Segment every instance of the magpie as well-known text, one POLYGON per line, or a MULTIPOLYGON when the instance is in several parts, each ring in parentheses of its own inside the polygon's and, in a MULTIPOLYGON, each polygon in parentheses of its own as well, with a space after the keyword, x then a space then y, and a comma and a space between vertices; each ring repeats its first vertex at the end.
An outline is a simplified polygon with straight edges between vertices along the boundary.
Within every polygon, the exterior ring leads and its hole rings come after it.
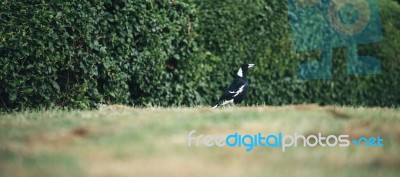
POLYGON ((249 87, 248 81, 246 77, 248 70, 254 66, 256 65, 252 64, 243 64, 237 73, 236 77, 225 92, 222 95, 218 101, 212 105, 213 109, 226 104, 237 104, 241 103, 244 99, 248 91, 249 87))

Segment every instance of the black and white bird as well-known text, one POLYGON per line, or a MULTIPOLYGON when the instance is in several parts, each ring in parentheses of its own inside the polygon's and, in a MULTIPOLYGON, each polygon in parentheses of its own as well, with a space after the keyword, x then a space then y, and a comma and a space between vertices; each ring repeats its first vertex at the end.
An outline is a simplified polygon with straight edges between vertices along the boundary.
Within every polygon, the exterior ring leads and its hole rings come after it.
POLYGON ((234 80, 216 103, 211 106, 214 108, 218 108, 216 107, 228 104, 237 104, 241 103, 244 99, 249 89, 249 84, 247 79, 246 76, 249 69, 255 66, 254 64, 242 64, 238 72, 235 79, 234 80))

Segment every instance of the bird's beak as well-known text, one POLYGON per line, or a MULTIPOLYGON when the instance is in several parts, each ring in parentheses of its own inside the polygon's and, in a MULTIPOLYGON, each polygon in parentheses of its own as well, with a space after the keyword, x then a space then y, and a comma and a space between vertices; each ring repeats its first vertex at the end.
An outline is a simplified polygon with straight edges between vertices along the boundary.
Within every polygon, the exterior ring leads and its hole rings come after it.
POLYGON ((251 68, 255 66, 255 64, 249 64, 248 68, 251 68))

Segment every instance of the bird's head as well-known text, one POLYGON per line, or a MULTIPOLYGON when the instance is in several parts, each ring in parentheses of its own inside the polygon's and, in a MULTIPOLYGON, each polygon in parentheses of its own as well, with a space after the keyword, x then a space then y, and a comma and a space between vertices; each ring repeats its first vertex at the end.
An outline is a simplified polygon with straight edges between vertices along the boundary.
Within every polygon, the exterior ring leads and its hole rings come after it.
POLYGON ((249 69, 255 66, 255 64, 245 64, 241 65, 241 66, 237 74, 238 77, 246 77, 247 73, 249 69))

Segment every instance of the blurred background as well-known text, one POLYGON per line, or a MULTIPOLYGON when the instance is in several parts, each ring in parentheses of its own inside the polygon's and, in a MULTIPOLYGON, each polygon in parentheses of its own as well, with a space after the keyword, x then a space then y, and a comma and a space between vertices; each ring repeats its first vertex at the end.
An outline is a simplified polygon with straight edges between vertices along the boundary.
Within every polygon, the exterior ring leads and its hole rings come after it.
POLYGON ((321 50, 296 53, 292 49, 292 44, 287 1, 277 0, 232 1, 188 0, 140 0, 68 1, 34 1, 0 1, 0 110, 15 110, 62 107, 71 108, 94 108, 102 104, 122 104, 140 106, 179 106, 210 105, 229 84, 242 63, 253 63, 257 65, 249 74, 251 88, 245 104, 252 105, 278 105, 312 103, 324 105, 396 106, 400 105, 400 20, 400 6, 398 1, 390 0, 379 0, 379 8, 383 37, 381 42, 358 46, 358 54, 376 57, 381 63, 381 74, 373 75, 348 75, 346 69, 346 47, 333 48, 333 78, 329 80, 302 80, 298 78, 299 64, 320 59, 321 50))

